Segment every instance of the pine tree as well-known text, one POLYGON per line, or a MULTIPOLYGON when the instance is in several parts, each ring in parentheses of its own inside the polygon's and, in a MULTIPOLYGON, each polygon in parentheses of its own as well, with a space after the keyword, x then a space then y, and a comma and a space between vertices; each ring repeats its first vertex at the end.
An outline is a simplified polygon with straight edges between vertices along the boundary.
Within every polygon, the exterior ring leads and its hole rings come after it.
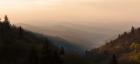
POLYGON ((64 48, 59 49, 61 50, 57 49, 52 49, 54 48, 48 39, 47 38, 43 46, 42 51, 42 52, 41 56, 42 54, 41 59, 41 64, 62 64, 63 63, 62 60, 61 55, 65 54, 64 53, 64 48))
POLYGON ((38 64, 39 62, 39 58, 37 50, 33 49, 32 49, 29 56, 30 56, 29 59, 30 64, 38 64))
POLYGON ((136 32, 135 31, 135 29, 132 25, 131 32, 132 33, 136 32))
POLYGON ((19 30, 19 37, 22 38, 23 37, 23 33, 24 31, 22 27, 20 25, 19 30))
POLYGON ((118 64, 118 62, 115 54, 113 54, 111 61, 111 63, 109 64, 118 64))
POLYGON ((3 22, 6 26, 10 26, 10 23, 7 15, 5 15, 4 20, 4 22, 3 22))
POLYGON ((58 59, 59 61, 58 60, 59 64, 63 64, 63 61, 65 53, 64 47, 61 47, 60 50, 60 52, 58 56, 59 57, 58 59))
POLYGON ((65 54, 64 49, 64 47, 61 47, 60 51, 60 55, 64 55, 65 54))
POLYGON ((41 59, 41 64, 52 64, 50 62, 52 61, 50 61, 52 57, 51 56, 52 53, 50 52, 52 52, 49 46, 50 46, 48 40, 49 39, 46 39, 42 48, 41 59))

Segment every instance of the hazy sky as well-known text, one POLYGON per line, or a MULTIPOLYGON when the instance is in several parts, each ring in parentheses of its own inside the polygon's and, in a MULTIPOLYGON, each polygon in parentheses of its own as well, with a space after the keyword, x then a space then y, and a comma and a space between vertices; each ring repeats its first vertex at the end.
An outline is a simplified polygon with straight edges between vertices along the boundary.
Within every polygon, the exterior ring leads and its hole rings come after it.
MULTIPOLYGON (((50 25, 53 25, 52 29, 56 30, 57 28, 58 32, 57 33, 61 36, 62 35, 58 33, 61 30, 63 30, 62 28, 66 27, 64 26, 59 26, 60 24, 67 25, 69 29, 65 28, 64 31, 64 33, 67 32, 65 36, 69 36, 73 38, 74 39, 78 38, 80 42, 80 44, 82 44, 81 41, 83 40, 85 47, 87 44, 87 47, 92 47, 91 43, 93 45, 102 40, 99 39, 101 39, 105 40, 101 42, 103 42, 110 40, 109 38, 113 38, 108 36, 111 35, 112 37, 115 33, 115 35, 119 33, 123 32, 129 29, 132 25, 136 26, 140 26, 140 0, 0 0, 0 15, 1 17, 5 15, 6 14, 8 15, 12 23, 17 24, 21 23, 26 24, 38 26, 41 26, 41 28, 47 28, 49 24, 50 25), (69 26, 73 28, 72 29, 76 29, 75 31, 78 31, 75 33, 74 34, 72 30, 70 30, 69 26), (107 33, 106 37, 102 38, 100 35, 104 35, 102 34, 107 33), (93 39, 98 40, 98 42, 92 41, 95 40, 93 39), (96 36, 97 35, 99 35, 99 36, 100 37, 96 36), (81 30, 79 31, 76 30, 81 30), (73 34, 72 36, 70 35, 73 34), (83 35, 78 35, 81 34, 83 35), (86 40, 86 45, 85 43, 86 40), (55 25, 55 29, 54 27, 55 25), (80 38, 81 36, 81 40, 80 38)), ((54 32, 49 32, 52 33, 54 32)))
POLYGON ((28 23, 39 24, 35 21, 41 21, 39 22, 43 24, 46 23, 57 23, 65 21, 69 22, 73 22, 77 23, 81 22, 85 23, 84 22, 88 23, 89 22, 100 22, 104 23, 109 22, 135 22, 140 21, 140 0, 0 0, 0 13, 2 17, 4 14, 8 14, 11 19, 13 23, 28 23))

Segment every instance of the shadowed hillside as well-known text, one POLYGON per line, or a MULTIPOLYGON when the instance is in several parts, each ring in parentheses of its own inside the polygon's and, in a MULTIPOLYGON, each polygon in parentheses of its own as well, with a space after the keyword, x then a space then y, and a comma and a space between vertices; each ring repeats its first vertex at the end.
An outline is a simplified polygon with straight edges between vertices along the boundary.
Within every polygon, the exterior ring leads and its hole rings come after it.
POLYGON ((61 38, 54 37, 50 36, 45 36, 41 34, 35 33, 22 28, 21 26, 18 27, 14 25, 11 25, 7 16, 5 16, 4 21, 0 21, 0 64, 89 64, 89 63, 84 55, 85 55, 84 50, 77 46, 71 45, 73 44, 68 44, 69 42, 61 38))
POLYGON ((115 39, 98 48, 93 49, 89 51, 84 52, 84 49, 81 48, 77 46, 70 44, 70 42, 65 40, 61 38, 49 36, 45 36, 37 33, 32 32, 22 28, 21 26, 18 27, 14 25, 11 25, 7 16, 5 16, 4 21, 0 21, 0 64, 140 64, 140 28, 134 29, 136 28, 132 27, 130 32, 125 32, 122 34, 118 35, 118 38, 115 39))
POLYGON ((125 32, 122 34, 118 36, 118 38, 107 43, 103 46, 92 50, 93 51, 88 52, 87 55, 92 56, 95 58, 91 58, 94 60, 95 64, 140 64, 140 28, 136 29, 133 27, 132 27, 130 32, 125 32), (113 63, 114 62, 116 63, 113 63))
POLYGON ((116 28, 110 29, 112 28, 98 26, 90 25, 82 25, 79 23, 80 24, 68 23, 59 23, 55 25, 51 25, 51 27, 49 24, 45 25, 34 25, 21 23, 16 25, 20 25, 26 29, 30 30, 34 32, 44 33, 43 34, 45 35, 56 36, 64 39, 68 41, 70 41, 71 44, 80 46, 81 48, 90 49, 98 47, 104 44, 104 42, 109 41, 111 39, 117 38, 115 36, 120 32, 122 31, 116 30, 114 29, 116 28))
POLYGON ((62 56, 64 55, 64 49, 63 47, 59 48, 51 43, 48 39, 48 38, 45 37, 38 34, 36 34, 32 32, 24 30, 22 27, 17 27, 13 25, 10 24, 7 16, 5 16, 4 21, 0 21, 0 64, 62 64, 63 62, 62 56))

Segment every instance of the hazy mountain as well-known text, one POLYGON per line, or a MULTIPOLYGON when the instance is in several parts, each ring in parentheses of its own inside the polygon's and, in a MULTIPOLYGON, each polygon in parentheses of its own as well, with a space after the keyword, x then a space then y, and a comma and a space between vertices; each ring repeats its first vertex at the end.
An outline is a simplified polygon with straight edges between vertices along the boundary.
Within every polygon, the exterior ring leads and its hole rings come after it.
POLYGON ((44 36, 40 34, 26 30, 27 29, 24 29, 20 26, 11 25, 7 16, 5 16, 4 19, 4 21, 0 21, 0 64, 61 64, 65 61, 62 58, 63 55, 64 57, 65 51, 63 46, 59 47, 57 45, 53 45, 55 44, 49 40, 47 36, 44 36))
MULTIPOLYGON (((57 46, 60 47, 64 47, 67 53, 72 53, 70 52, 77 53, 81 53, 79 54, 83 53, 82 54, 84 53, 86 49, 85 49, 78 45, 72 44, 75 42, 71 41, 68 41, 60 37, 49 35, 51 34, 43 35, 42 31, 43 32, 46 31, 46 30, 42 28, 36 27, 30 25, 24 24, 22 24, 24 28, 29 28, 27 29, 38 33, 42 33, 42 37, 43 36, 47 37, 51 42, 52 43, 57 46), (36 29, 35 30, 35 28, 36 28, 36 29)), ((49 33, 48 29, 47 32, 48 33, 49 33)))
POLYGON ((84 62, 84 63, 88 64, 88 61, 82 56, 85 56, 85 49, 81 48, 80 46, 74 45, 70 42, 62 38, 58 37, 50 36, 41 34, 37 32, 33 32, 24 28, 23 27, 10 24, 10 23, 7 16, 5 16, 4 21, 0 21, 0 64, 80 64, 84 62))
POLYGON ((23 23, 17 25, 20 25, 29 30, 41 33, 47 35, 59 37, 71 42, 72 44, 77 45, 78 45, 84 48, 89 49, 100 46, 104 44, 104 42, 106 42, 112 39, 114 39, 116 34, 119 34, 116 32, 119 32, 112 29, 108 29, 103 27, 96 27, 85 25, 75 24, 71 23, 59 24, 51 26, 36 26, 25 24, 21 24, 23 23))
POLYGON ((72 43, 61 38, 57 37, 55 37, 47 36, 50 41, 55 45, 59 47, 64 47, 65 49, 65 53, 74 53, 78 54, 76 53, 83 54, 84 54, 86 50, 86 49, 80 47, 80 46, 72 44, 72 43))

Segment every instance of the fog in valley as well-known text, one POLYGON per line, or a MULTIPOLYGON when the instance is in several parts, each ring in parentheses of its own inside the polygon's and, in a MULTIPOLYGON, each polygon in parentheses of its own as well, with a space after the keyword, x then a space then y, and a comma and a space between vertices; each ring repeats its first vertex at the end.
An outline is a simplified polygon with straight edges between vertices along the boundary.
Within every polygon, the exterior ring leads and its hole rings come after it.
POLYGON ((140 18, 140 8, 139 10, 140 5, 138 0, 105 0, 107 1, 101 0, 66 0, 68 1, 62 0, 11 0, 13 1, 7 0, 0 0, 0 13, 1 17, 5 14, 7 14, 11 20, 12 24, 20 25, 29 30, 41 33, 41 34, 53 36, 62 38, 71 42, 72 44, 77 45, 84 48, 89 49, 100 46, 111 40, 115 39, 118 35, 119 34, 123 33, 125 31, 129 31, 132 26, 137 27, 139 27, 140 18))

